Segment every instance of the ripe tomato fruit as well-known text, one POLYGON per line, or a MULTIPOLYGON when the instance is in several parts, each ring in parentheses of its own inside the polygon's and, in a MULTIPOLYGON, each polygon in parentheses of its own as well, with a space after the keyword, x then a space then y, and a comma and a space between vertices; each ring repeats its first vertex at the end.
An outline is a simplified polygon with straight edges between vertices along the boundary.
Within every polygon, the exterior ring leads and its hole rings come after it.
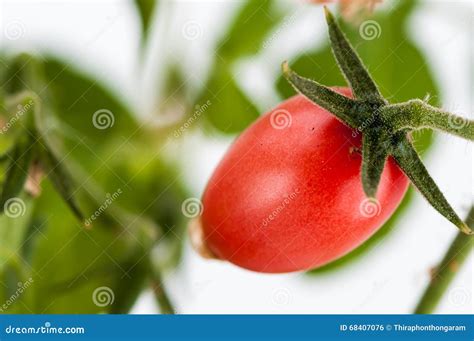
MULTIPOLYGON (((320 266, 344 255, 364 242, 387 220, 400 203, 408 187, 408 180, 393 159, 387 159, 377 194, 377 201, 369 201, 364 194, 361 182, 361 136, 342 123, 330 113, 300 95, 296 95, 260 118, 240 135, 230 148, 211 177, 203 196, 203 212, 200 220, 202 237, 206 247, 216 257, 254 271, 276 273, 311 269, 320 266)), ((346 88, 335 89, 345 95, 350 97, 350 90, 346 88)))

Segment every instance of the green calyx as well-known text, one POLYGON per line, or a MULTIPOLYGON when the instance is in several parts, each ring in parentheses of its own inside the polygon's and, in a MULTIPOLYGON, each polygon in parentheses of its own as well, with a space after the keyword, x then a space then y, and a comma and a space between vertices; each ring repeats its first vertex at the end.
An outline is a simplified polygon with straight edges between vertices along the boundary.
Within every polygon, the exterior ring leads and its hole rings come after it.
POLYGON ((282 66, 284 76, 296 90, 318 105, 326 109, 351 128, 362 134, 362 165, 361 174, 363 190, 369 198, 375 198, 386 159, 391 155, 414 185, 435 209, 460 229, 465 235, 474 233, 457 215, 429 174, 410 140, 411 131, 428 128, 443 131, 470 140, 474 140, 474 122, 432 106, 419 99, 414 99, 403 103, 391 104, 381 95, 376 84, 340 28, 329 10, 325 7, 325 11, 332 49, 339 66, 353 92, 354 100, 339 94, 328 87, 298 75, 284 62, 282 66))

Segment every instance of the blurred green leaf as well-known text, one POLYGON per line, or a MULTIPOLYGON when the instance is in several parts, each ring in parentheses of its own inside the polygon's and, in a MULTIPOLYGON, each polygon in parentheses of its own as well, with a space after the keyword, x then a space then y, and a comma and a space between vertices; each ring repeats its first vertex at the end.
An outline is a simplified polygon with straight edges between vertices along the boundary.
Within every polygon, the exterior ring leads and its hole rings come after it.
POLYGON ((48 98, 51 108, 64 126, 69 128, 66 134, 74 134, 78 140, 88 141, 90 148, 102 147, 109 141, 116 143, 113 139, 128 137, 133 133, 137 133, 140 126, 133 114, 120 99, 91 75, 90 76, 78 70, 72 65, 53 58, 46 58, 44 62, 44 81, 47 87, 42 94, 48 98))
POLYGON ((181 211, 181 206, 184 200, 190 196, 183 184, 183 178, 177 166, 172 163, 164 161, 161 154, 144 146, 137 144, 122 148, 121 153, 112 155, 108 160, 108 167, 103 167, 95 172, 94 177, 104 190, 111 193, 121 187, 122 193, 116 200, 118 205, 133 213, 150 219, 159 225, 163 234, 160 243, 167 243, 171 250, 167 250, 166 263, 170 265, 176 265, 180 258, 180 250, 187 220, 181 211), (133 162, 126 162, 126 160, 133 160, 133 162))
POLYGON ((230 25, 229 28, 219 43, 216 53, 218 57, 227 61, 232 61, 236 59, 255 54, 259 51, 267 36, 281 21, 284 16, 281 10, 277 9, 277 2, 272 0, 262 0, 258 1, 252 0, 247 0, 242 6, 230 25))
POLYGON ((166 293, 164 283, 161 274, 153 264, 153 268, 150 272, 150 280, 151 286, 156 302, 158 305, 162 314, 175 314, 176 311, 170 299, 166 293))
MULTIPOLYGON (((53 137, 55 145, 60 144, 66 164, 78 165, 88 176, 84 177, 84 186, 98 184, 107 193, 113 193, 119 189, 123 191, 117 200, 117 204, 129 211, 152 220, 161 227, 166 240, 173 240, 173 249, 182 243, 181 236, 184 229, 184 220, 180 209, 182 201, 187 197, 181 178, 176 178, 177 169, 163 161, 163 153, 155 149, 152 143, 156 143, 156 148, 162 148, 157 142, 164 140, 165 134, 152 136, 146 131, 147 127, 140 125, 129 110, 116 98, 93 80, 70 67, 63 71, 64 67, 62 63, 56 60, 47 60, 45 68, 45 75, 50 84, 48 88, 54 98, 53 104, 60 124, 53 137), (114 124, 99 130, 94 124, 93 112, 99 108, 98 104, 113 113, 114 124), (74 98, 86 92, 79 101, 74 98)), ((179 258, 179 253, 173 257, 175 265, 179 258)))
MULTIPOLYGON (((105 192, 112 193, 119 189, 124 191, 117 200, 117 204, 134 213, 151 219, 159 225, 164 232, 164 240, 173 241, 173 250, 180 247, 185 221, 181 211, 181 205, 187 195, 176 167, 164 161, 161 143, 166 140, 167 132, 163 130, 152 136, 148 136, 137 123, 125 124, 120 128, 116 124, 104 130, 98 129, 91 124, 82 126, 82 132, 78 129, 76 124, 65 117, 62 107, 68 103, 56 103, 55 110, 64 114, 59 116, 59 125, 54 134, 50 134, 53 144, 61 146, 63 158, 66 164, 73 164, 71 168, 78 166, 89 175, 85 179, 86 184, 99 184, 105 192)), ((112 97, 106 102, 107 96, 102 96, 101 103, 108 103, 106 107, 120 107, 112 97)), ((123 110, 117 110, 116 121, 120 117, 131 118, 130 114, 123 110)), ((85 96, 86 105, 92 106, 96 99, 85 96)), ((179 251, 171 257, 173 265, 179 260, 179 251)), ((60 76, 55 78, 54 82, 60 81, 58 85, 62 84, 60 76)), ((82 108, 78 113, 87 112, 86 108, 82 108)), ((179 76, 171 79, 179 82, 179 76)), ((53 76, 55 72, 51 72, 49 76, 53 76)), ((67 87, 69 82, 64 82, 67 87)))
MULTIPOLYGON (((14 146, 15 138, 14 134, 0 134, 0 164, 6 163, 9 159, 7 156, 8 151, 12 149, 14 146)), ((0 116, 0 120, 4 118, 1 114, 0 116)))
POLYGON ((31 285, 33 280, 16 264, 10 262, 5 265, 2 274, 2 282, 3 286, 0 290, 0 299, 3 303, 0 307, 0 313, 18 314, 19 313, 31 313, 31 311, 23 307, 32 302, 33 296, 31 290, 27 290, 31 285))
POLYGON ((24 243, 28 236, 29 221, 30 221, 33 211, 32 200, 25 195, 21 194, 18 199, 16 206, 10 214, 0 215, 0 274, 3 270, 3 267, 11 261, 20 264, 21 262, 21 251, 24 243))
POLYGON ((206 109, 203 114, 211 125, 220 131, 226 133, 237 133, 243 130, 259 116, 259 111, 250 100, 242 91, 236 81, 228 64, 223 62, 218 62, 214 67, 214 71, 211 76, 205 89, 197 101, 197 105, 202 105, 209 102, 210 104, 206 109))
MULTIPOLYGON (((15 68, 23 70, 3 84, 8 93, 16 93, 26 86, 37 93, 42 103, 41 119, 45 129, 43 145, 54 146, 54 151, 49 147, 43 155, 49 177, 43 181, 43 191, 35 202, 34 214, 24 228, 28 240, 23 240, 23 247, 18 250, 18 256, 5 255, 10 264, 18 264, 17 268, 35 280, 27 295, 22 295, 14 305, 16 312, 57 313, 71 313, 127 312, 135 301, 146 280, 145 269, 142 265, 149 256, 150 251, 162 231, 146 214, 157 214, 151 209, 145 214, 142 206, 137 214, 124 211, 115 197, 118 187, 107 187, 108 179, 112 177, 117 180, 130 202, 142 197, 142 193, 130 190, 127 184, 135 177, 152 185, 160 174, 149 171, 146 179, 137 173, 119 174, 113 168, 141 167, 134 157, 135 150, 149 150, 150 159, 144 160, 142 166, 155 159, 160 160, 149 139, 149 134, 144 131, 129 109, 95 78, 78 71, 72 66, 52 58, 39 59, 32 56, 22 55, 14 60, 15 68), (93 227, 85 230, 67 207, 63 197, 69 201, 72 193, 93 227), (97 291, 105 288, 113 293, 113 302, 103 305, 94 300, 97 291), (107 177, 103 190, 96 182, 107 177), (106 115, 103 121, 97 113, 106 115), (109 165, 109 159, 113 159, 115 163, 109 165), (70 185, 74 177, 74 187, 70 185), (131 150, 130 154, 122 153, 131 150)), ((151 188, 147 193, 150 203, 157 197, 151 188)), ((174 204, 172 212, 180 212, 177 200, 173 199, 174 204)), ((1 281, 7 279, 7 272, 1 272, 1 281)), ((162 189, 168 188, 169 184, 161 182, 162 189)), ((5 290, 16 290, 9 283, 5 290)), ((164 197, 160 201, 168 203, 164 197)))
POLYGON ((35 150, 34 142, 36 140, 34 136, 25 131, 22 135, 18 136, 16 143, 12 150, 6 155, 9 159, 9 164, 6 171, 6 175, 3 181, 0 202, 0 212, 4 211, 6 202, 10 199, 17 197, 22 190, 28 176, 30 166, 35 150))
POLYGON ((0 111, 0 122, 4 122, 5 125, 0 133, 0 151, 5 151, 13 148, 19 135, 26 134, 25 128, 31 128, 30 125, 33 121, 33 112, 30 110, 31 106, 29 97, 27 101, 25 90, 29 90, 30 86, 37 85, 33 77, 36 69, 37 65, 30 55, 26 54, 21 54, 12 58, 0 57, 1 70, 0 75, 0 93, 2 97, 3 108, 0 111))
POLYGON ((34 75, 37 65, 36 59, 31 55, 23 53, 10 58, 6 58, 2 60, 2 66, 4 66, 4 72, 1 73, 2 79, 2 92, 7 95, 11 95, 23 91, 26 87, 29 89, 33 86, 37 86, 38 82, 34 80, 34 75))
MULTIPOLYGON (((11 95, 22 92, 25 88, 36 93, 41 100, 42 116, 46 121, 47 130, 56 129, 61 129, 63 134, 68 135, 70 139, 74 138, 78 141, 87 141, 91 149, 100 148, 108 143, 116 143, 118 139, 122 139, 133 134, 140 136, 139 131, 140 125, 130 109, 98 79, 81 71, 73 64, 69 64, 53 57, 46 56, 38 57, 27 54, 20 54, 4 61, 7 66, 2 82, 2 90, 11 95), (54 117, 59 120, 60 127, 55 126, 54 117)), ((75 152, 72 145, 67 152, 75 152)))
POLYGON ((137 257, 133 257, 129 263, 125 263, 124 267, 126 274, 120 278, 118 285, 117 285, 114 293, 115 297, 113 305, 111 307, 110 313, 128 313, 139 295, 144 288, 149 274, 149 258, 146 256, 138 255, 137 257))
MULTIPOLYGON (((25 88, 34 90, 36 94, 41 100, 41 106, 38 102, 36 105, 40 106, 42 111, 39 117, 31 115, 26 116, 28 128, 21 132, 18 139, 21 141, 25 140, 24 144, 17 144, 17 148, 22 147, 18 156, 24 158, 17 160, 12 157, 14 167, 9 168, 5 182, 5 188, 2 195, 2 203, 8 199, 7 195, 13 196, 14 191, 18 192, 22 188, 27 176, 29 165, 36 151, 40 152, 41 164, 59 192, 79 219, 83 221, 83 216, 72 195, 72 181, 65 170, 65 168, 55 156, 46 137, 39 135, 49 128, 44 129, 44 122, 37 122, 51 113, 52 102, 57 102, 58 98, 51 96, 50 87, 53 83, 45 76, 45 60, 31 55, 22 54, 12 59, 8 70, 10 74, 4 85, 8 92, 12 95, 22 93, 25 88)), ((65 72, 67 65, 58 73, 56 78, 60 78, 58 75, 65 72)), ((79 98, 84 96, 83 92, 79 98)))
POLYGON ((42 139, 42 148, 40 148, 41 162, 45 172, 58 192, 62 197, 78 220, 82 223, 84 220, 84 215, 75 200, 74 193, 73 181, 61 161, 56 157, 46 141, 42 139))
POLYGON ((164 75, 163 80, 163 88, 160 92, 160 95, 155 106, 154 115, 160 116, 168 120, 169 119, 177 126, 183 123, 182 121, 188 117, 184 117, 189 110, 191 105, 190 96, 190 88, 185 76, 178 63, 173 60, 163 71, 164 75))
POLYGON ((233 134, 240 132, 259 116, 259 111, 242 90, 236 80, 236 76, 233 71, 234 62, 242 58, 256 54, 262 47, 269 34, 282 20, 284 16, 281 10, 276 6, 277 2, 270 0, 259 1, 249 0, 244 3, 235 17, 227 31, 218 44, 216 50, 216 57, 207 83, 198 97, 196 104, 201 105, 209 100, 213 104, 205 111, 204 116, 213 127, 224 133, 233 134))
POLYGON ((142 42, 145 42, 149 32, 152 22, 154 11, 157 5, 158 0, 135 0, 134 2, 139 14, 142 28, 142 42))
MULTIPOLYGON (((437 99, 438 89, 429 66, 421 52, 414 44, 406 28, 409 17, 415 7, 415 1, 403 0, 398 2, 398 6, 387 12, 377 12, 368 20, 373 20, 378 26, 373 39, 364 39, 361 27, 354 27, 346 23, 339 21, 343 30, 352 44, 355 48, 385 97, 392 103, 405 101, 414 98, 424 98, 428 93, 437 99)), ((328 43, 321 47, 298 57, 289 63, 293 69, 305 77, 312 78, 325 85, 332 86, 346 85, 344 78, 338 67, 328 43)), ((376 246, 394 227, 406 210, 412 198, 411 188, 395 213, 383 227, 372 237, 361 246, 343 257, 329 264, 309 272, 313 274, 323 273, 337 268, 354 260, 376 246)), ((414 135, 416 148, 421 152, 427 149, 431 143, 433 136, 432 131, 421 131, 414 135)), ((284 78, 280 77, 277 83, 277 88, 282 97, 287 98, 294 95, 294 91, 284 78)))
POLYGON ((31 200, 25 195, 21 195, 15 199, 14 207, 10 207, 8 214, 0 215, 0 283, 4 284, 0 286, 0 313, 30 313, 24 307, 25 302, 31 302, 33 297, 31 290, 24 290, 21 295, 18 295, 20 288, 23 291, 25 282, 29 287, 31 277, 28 270, 27 262, 23 259, 22 254, 26 242, 29 238, 28 229, 33 210, 31 200))
POLYGON ((172 62, 163 72, 165 72, 164 87, 162 93, 162 97, 167 100, 171 95, 179 99, 183 100, 186 96, 186 89, 187 85, 186 83, 185 76, 180 68, 180 64, 176 62, 172 62))
POLYGON ((110 312, 117 307, 124 309, 131 306, 130 302, 134 302, 139 292, 123 292, 122 286, 145 282, 142 274, 138 273, 135 268, 146 257, 157 235, 157 228, 150 222, 140 217, 124 213, 114 202, 105 207, 108 198, 105 194, 100 200, 90 189, 82 189, 79 194, 79 201, 86 211, 96 215, 90 230, 85 229, 77 221, 50 183, 46 181, 43 192, 37 201, 34 213, 35 220, 43 222, 46 226, 38 237, 32 259, 31 272, 34 279, 34 302, 28 309, 38 313, 69 313, 74 306, 74 313, 87 313, 110 312), (103 286, 112 292, 113 301, 102 306, 97 296, 103 286))

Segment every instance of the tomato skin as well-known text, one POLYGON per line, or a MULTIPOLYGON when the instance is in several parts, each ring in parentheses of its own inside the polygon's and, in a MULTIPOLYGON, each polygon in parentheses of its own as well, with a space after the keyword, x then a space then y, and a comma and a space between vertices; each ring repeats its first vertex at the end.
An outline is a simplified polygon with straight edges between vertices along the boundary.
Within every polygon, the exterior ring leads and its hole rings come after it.
MULTIPOLYGON (((331 114, 300 95, 296 95, 261 117, 241 134, 227 152, 210 179, 202 199, 204 209, 201 218, 201 227, 207 248, 218 258, 224 259, 244 268, 260 272, 278 273, 305 270, 321 266, 346 254, 368 239, 390 216, 398 206, 408 188, 408 180, 391 157, 387 160, 377 194, 378 204, 370 203, 363 192, 361 181, 361 155, 353 150, 361 147, 361 136, 342 123, 331 114)), ((350 97, 350 90, 346 88, 335 89, 345 95, 350 97)))

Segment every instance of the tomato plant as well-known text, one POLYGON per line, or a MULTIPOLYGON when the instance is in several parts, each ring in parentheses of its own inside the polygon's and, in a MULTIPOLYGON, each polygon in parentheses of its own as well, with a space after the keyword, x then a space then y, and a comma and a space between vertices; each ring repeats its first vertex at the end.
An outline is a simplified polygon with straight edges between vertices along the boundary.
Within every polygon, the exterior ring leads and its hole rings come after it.
MULTIPOLYGON (((185 313, 187 296, 177 294, 181 285, 167 284, 169 271, 184 271, 197 255, 185 252, 187 224, 194 216, 192 237, 206 257, 218 257, 259 272, 283 272, 312 269, 313 276, 298 276, 310 284, 369 251, 398 226, 414 199, 416 187, 440 213, 461 229, 442 262, 432 273, 433 282, 416 312, 432 310, 472 248, 469 227, 455 213, 417 156, 430 147, 434 135, 430 128, 447 131, 472 140, 472 122, 429 105, 446 105, 457 96, 444 98, 433 77, 431 65, 410 27, 413 12, 422 13, 416 1, 400 0, 385 10, 372 12, 374 1, 335 1, 343 18, 342 28, 362 58, 358 58, 329 14, 330 42, 317 43, 303 17, 322 8, 308 2, 284 4, 277 0, 243 0, 216 10, 236 14, 218 30, 210 20, 201 21, 198 12, 207 13, 208 3, 135 0, 135 8, 124 2, 95 6, 85 3, 31 6, 11 1, 2 8, 4 21, 0 54, 0 290, 0 313, 128 313, 136 306, 137 298, 147 289, 153 292, 161 313, 175 313, 174 299, 185 313), (201 203, 199 199, 208 176, 209 151, 223 142, 226 146, 235 135, 241 133, 211 177, 201 203), (327 87, 298 75, 286 65, 281 73, 278 62, 289 57, 292 69, 331 85, 343 85, 346 78, 349 87, 327 87), (94 33, 102 40, 78 47, 78 28, 84 37, 94 33), (59 32, 57 19, 72 21, 59 32), (379 90, 359 59, 369 65, 379 90), (343 72, 337 72, 330 45, 343 72), (107 49, 112 60, 98 58, 107 49), (137 64, 123 63, 135 54, 137 64), (120 29, 122 20, 128 24, 126 33, 120 29), (430 94, 430 100, 410 100, 430 94), (83 18, 88 18, 87 30, 83 32, 83 18), (295 41, 305 36, 307 46, 295 41), (409 179, 414 185, 405 196, 409 179), (122 10, 136 15, 133 21, 122 10), (294 28, 298 33, 286 40, 294 28), (199 156, 189 160, 188 152, 199 156), (51 20, 41 20, 55 12, 51 20)), ((261 279, 222 262, 198 264, 207 271, 193 271, 183 285, 191 285, 192 295, 201 295, 211 281, 207 268, 227 280, 227 272, 261 279)), ((273 286, 275 277, 265 277, 273 286)))
POLYGON ((295 97, 285 102, 256 122, 239 137, 216 170, 203 196, 204 212, 200 224, 203 241, 198 243, 201 250, 249 269, 264 272, 284 272, 307 269, 324 264, 343 255, 367 239, 390 215, 401 201, 407 185, 403 172, 435 209, 466 234, 472 234, 472 230, 454 211, 424 166, 411 141, 411 132, 425 128, 437 129, 474 141, 474 123, 416 99, 397 104, 390 104, 381 94, 377 86, 329 11, 325 9, 333 52, 340 68, 350 85, 355 98, 349 98, 347 88, 344 94, 298 75, 284 62, 283 69, 285 76, 295 89, 307 98, 295 97), (379 212, 369 220, 361 220, 361 208, 367 203, 373 204, 379 212), (353 149, 361 150, 362 160, 349 157, 353 149), (284 134, 278 131, 285 127, 284 134), (462 121, 461 125, 452 123, 462 121))

